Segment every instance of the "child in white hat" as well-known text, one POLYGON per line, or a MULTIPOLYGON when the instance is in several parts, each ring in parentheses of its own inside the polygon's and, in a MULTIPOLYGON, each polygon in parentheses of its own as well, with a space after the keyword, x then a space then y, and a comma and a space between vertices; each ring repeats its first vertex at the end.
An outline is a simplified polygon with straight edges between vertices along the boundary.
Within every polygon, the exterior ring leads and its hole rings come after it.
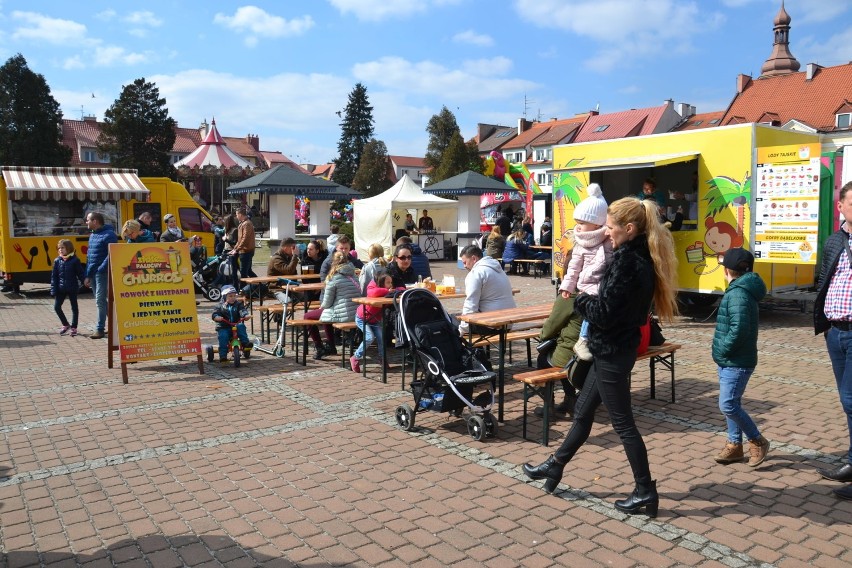
MULTIPOLYGON (((596 183, 592 183, 587 188, 588 197, 579 203, 573 212, 576 223, 573 233, 574 244, 571 257, 563 280, 560 286, 561 295, 566 299, 575 292, 584 292, 588 294, 597 295, 600 282, 612 256, 612 244, 606 233, 607 202, 603 197, 601 187, 596 183)), ((585 361, 591 361, 593 357, 587 346, 588 322, 584 320, 580 332, 580 336, 574 346, 574 351, 578 358, 585 361)))

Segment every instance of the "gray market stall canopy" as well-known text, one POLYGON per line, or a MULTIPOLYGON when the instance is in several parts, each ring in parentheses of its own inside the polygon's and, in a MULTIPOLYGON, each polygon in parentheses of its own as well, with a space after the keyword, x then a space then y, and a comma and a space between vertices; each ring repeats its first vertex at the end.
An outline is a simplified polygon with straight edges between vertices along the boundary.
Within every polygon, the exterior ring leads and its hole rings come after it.
POLYGON ((255 192, 261 193, 306 196, 314 200, 346 200, 361 197, 359 192, 324 179, 311 176, 293 169, 285 165, 280 165, 228 187, 227 191, 232 195, 245 194, 255 192))
POLYGON ((2 166, 2 175, 11 198, 15 200, 90 200, 113 201, 121 199, 143 201, 147 201, 150 193, 137 175, 137 170, 112 168, 57 168, 49 167, 35 168, 28 166, 2 166))
POLYGON ((670 154, 644 155, 631 157, 609 158, 597 160, 584 161, 574 166, 567 166, 550 171, 549 173, 574 172, 589 172, 640 168, 659 167, 676 163, 686 162, 697 159, 700 153, 695 151, 670 154))

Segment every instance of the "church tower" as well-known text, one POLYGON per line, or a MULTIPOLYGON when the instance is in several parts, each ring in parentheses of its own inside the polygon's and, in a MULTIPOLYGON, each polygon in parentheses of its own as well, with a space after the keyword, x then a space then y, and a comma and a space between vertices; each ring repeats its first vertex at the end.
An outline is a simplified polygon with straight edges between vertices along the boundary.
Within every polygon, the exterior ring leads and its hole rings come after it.
POLYGON ((772 52, 770 56, 764 63, 761 68, 761 77, 767 77, 797 72, 801 66, 799 61, 793 56, 789 49, 789 35, 791 18, 786 11, 782 0, 782 4, 780 9, 774 20, 774 43, 772 52))

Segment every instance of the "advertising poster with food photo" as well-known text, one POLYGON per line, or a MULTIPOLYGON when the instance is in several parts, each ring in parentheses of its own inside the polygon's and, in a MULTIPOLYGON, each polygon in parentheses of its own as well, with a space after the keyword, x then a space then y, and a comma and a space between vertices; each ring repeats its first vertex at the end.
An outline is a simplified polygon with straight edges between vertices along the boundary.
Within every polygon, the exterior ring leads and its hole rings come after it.
POLYGON ((184 357, 202 354, 188 242, 170 243, 122 243, 110 245, 110 267, 114 295, 115 335, 118 340, 121 363, 145 360, 184 357))
POLYGON ((804 144, 792 146, 782 146, 758 148, 755 189, 754 238, 754 250, 756 259, 780 263, 815 264, 816 258, 819 218, 818 214, 820 179, 820 144, 804 144))

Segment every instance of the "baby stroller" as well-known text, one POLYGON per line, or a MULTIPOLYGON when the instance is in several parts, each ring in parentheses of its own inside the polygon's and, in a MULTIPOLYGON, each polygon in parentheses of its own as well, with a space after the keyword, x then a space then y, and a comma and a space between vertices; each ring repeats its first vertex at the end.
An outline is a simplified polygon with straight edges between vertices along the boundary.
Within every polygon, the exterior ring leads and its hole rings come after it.
POLYGON ((210 257, 204 262, 195 267, 192 276, 193 281, 198 290, 210 301, 217 302, 221 299, 221 285, 232 282, 233 278, 231 274, 232 266, 227 260, 227 254, 210 257))
POLYGON ((497 420, 490 412, 494 404, 494 384, 497 374, 488 370, 477 357, 475 350, 464 341, 438 298, 429 289, 413 288, 404 291, 394 297, 394 306, 397 313, 396 334, 399 341, 414 352, 423 370, 420 380, 412 380, 411 387, 414 398, 414 407, 404 403, 397 408, 395 414, 398 425, 406 431, 413 430, 416 413, 429 410, 460 416, 466 407, 471 413, 467 420, 468 432, 477 441, 497 435, 497 420), (474 397, 473 392, 478 387, 486 388, 474 397))

